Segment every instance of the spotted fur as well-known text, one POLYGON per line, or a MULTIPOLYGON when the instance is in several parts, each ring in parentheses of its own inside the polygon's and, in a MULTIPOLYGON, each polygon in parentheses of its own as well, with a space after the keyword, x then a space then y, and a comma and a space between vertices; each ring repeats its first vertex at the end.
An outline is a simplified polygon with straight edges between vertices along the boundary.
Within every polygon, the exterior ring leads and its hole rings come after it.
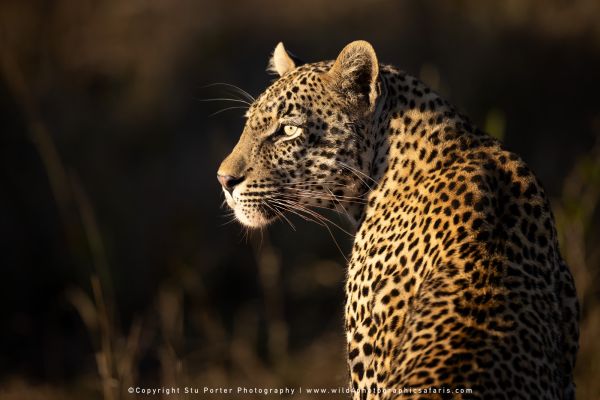
POLYGON ((381 399, 406 398, 389 390, 442 388, 441 393, 420 392, 410 398, 545 399, 574 399, 573 369, 578 347, 578 306, 573 279, 559 251, 554 221, 548 200, 536 177, 519 156, 504 149, 500 143, 473 126, 468 119, 419 80, 391 66, 379 64, 371 45, 362 41, 350 43, 333 62, 320 62, 302 65, 279 45, 271 65, 281 76, 251 104, 240 141, 218 169, 228 203, 243 225, 262 226, 290 212, 319 221, 315 211, 322 207, 336 209, 350 217, 357 229, 347 272, 345 319, 349 371, 355 399, 381 399), (457 388, 470 388, 473 393, 454 393, 457 388))

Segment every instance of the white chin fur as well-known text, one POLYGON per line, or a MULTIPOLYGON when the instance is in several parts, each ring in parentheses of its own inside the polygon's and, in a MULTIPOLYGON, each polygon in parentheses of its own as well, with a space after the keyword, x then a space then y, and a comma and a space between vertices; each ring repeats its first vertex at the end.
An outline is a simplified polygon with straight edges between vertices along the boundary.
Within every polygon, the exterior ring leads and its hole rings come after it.
POLYGON ((270 220, 258 212, 256 211, 252 211, 251 215, 247 215, 243 210, 241 205, 235 201, 235 189, 233 197, 227 190, 223 190, 228 205, 234 212, 237 220, 243 225, 248 227, 257 228, 262 227, 269 224, 270 220))
POLYGON ((254 213, 250 216, 246 215, 238 206, 238 208, 234 208, 234 212, 236 217, 240 223, 246 226, 254 228, 258 228, 267 225, 270 221, 262 215, 258 213, 254 213))

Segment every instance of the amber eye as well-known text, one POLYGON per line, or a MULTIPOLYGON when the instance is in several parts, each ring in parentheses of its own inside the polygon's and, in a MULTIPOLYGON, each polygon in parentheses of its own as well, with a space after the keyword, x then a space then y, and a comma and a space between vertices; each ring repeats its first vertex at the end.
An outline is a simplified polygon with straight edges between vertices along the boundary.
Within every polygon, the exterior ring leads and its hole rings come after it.
POLYGON ((296 137, 302 133, 302 128, 301 128, 297 126, 289 125, 285 125, 283 128, 285 136, 288 138, 291 138, 296 137))
POLYGON ((291 125, 282 125, 271 135, 271 139, 275 141, 285 141, 293 139, 299 136, 303 132, 303 128, 297 126, 291 125))

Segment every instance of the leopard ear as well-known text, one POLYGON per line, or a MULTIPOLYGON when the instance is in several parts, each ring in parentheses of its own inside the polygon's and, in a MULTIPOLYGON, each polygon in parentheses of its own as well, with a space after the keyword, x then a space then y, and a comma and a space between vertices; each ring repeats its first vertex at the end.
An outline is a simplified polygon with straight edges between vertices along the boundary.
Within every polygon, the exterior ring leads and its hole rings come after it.
POLYGON ((379 69, 377 57, 373 48, 370 43, 361 40, 350 43, 341 51, 328 73, 334 88, 338 92, 352 103, 361 108, 365 107, 369 112, 374 109, 379 91, 378 83, 379 69))
POLYGON ((292 54, 287 51, 284 46, 282 42, 279 42, 275 48, 267 68, 267 71, 282 76, 291 71, 302 64, 300 60, 292 54))

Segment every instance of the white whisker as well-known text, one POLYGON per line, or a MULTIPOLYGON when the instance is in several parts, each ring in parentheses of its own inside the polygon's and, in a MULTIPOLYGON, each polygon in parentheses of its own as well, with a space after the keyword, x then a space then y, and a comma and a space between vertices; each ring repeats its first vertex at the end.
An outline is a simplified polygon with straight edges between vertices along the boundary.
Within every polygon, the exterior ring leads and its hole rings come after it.
POLYGON ((217 82, 215 83, 209 84, 204 86, 204 88, 211 87, 219 85, 226 86, 235 90, 240 94, 245 97, 252 102, 256 100, 255 98, 246 91, 235 85, 227 83, 221 82, 217 82))

